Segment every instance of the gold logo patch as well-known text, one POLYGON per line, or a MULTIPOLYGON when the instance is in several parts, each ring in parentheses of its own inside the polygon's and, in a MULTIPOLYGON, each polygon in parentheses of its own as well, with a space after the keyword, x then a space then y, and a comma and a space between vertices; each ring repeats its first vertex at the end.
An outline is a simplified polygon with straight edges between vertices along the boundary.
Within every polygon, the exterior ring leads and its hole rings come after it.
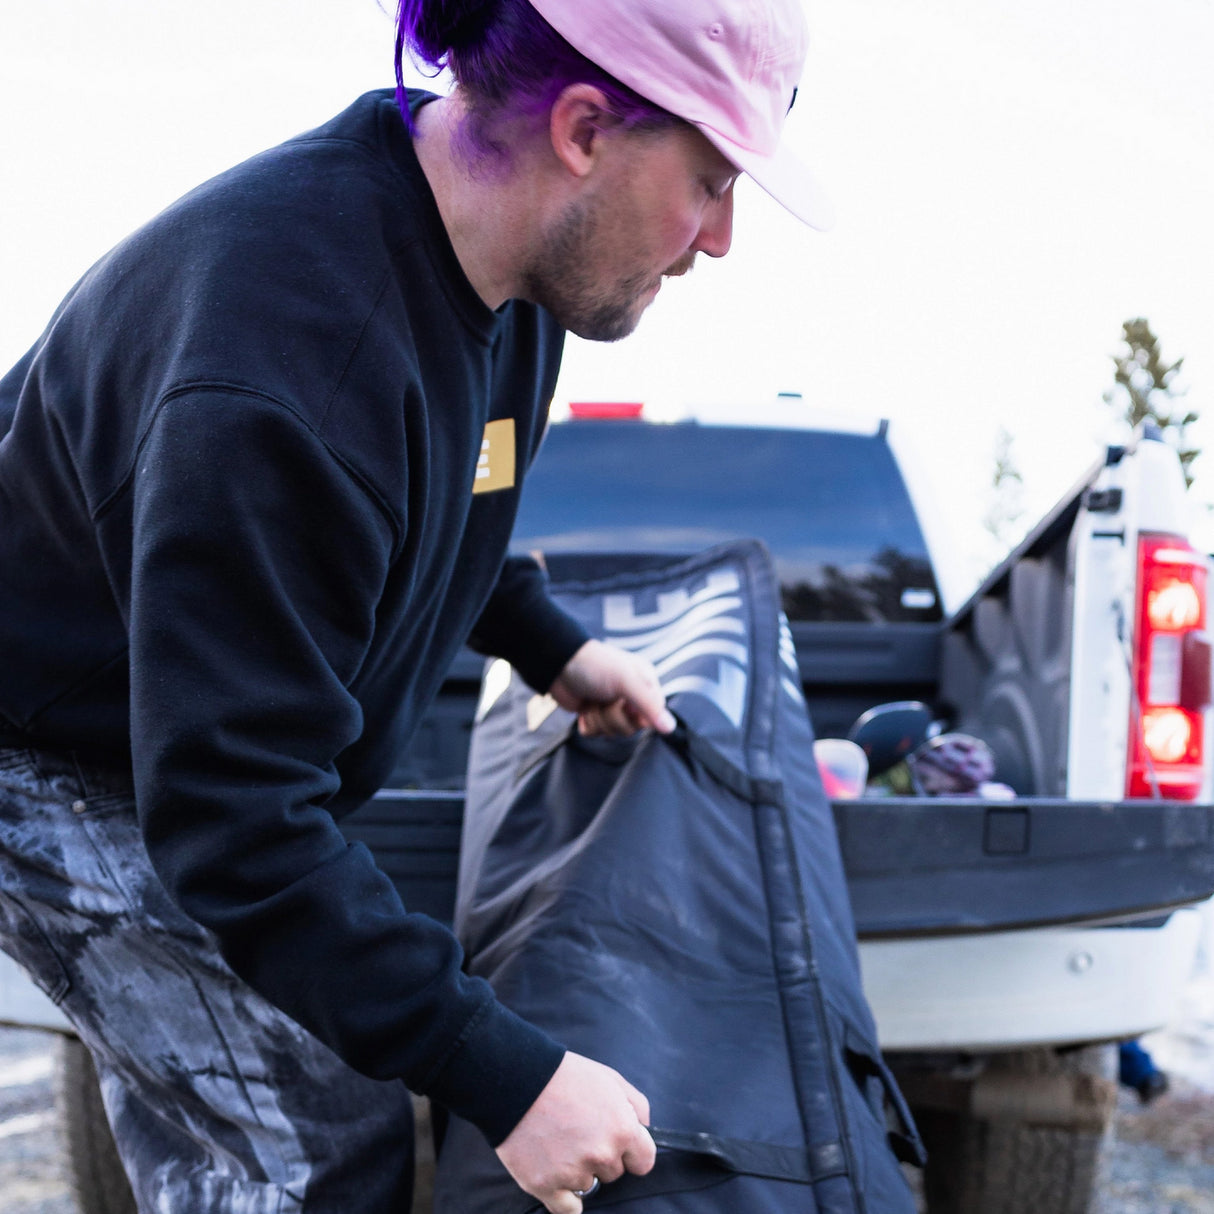
POLYGON ((485 429, 475 474, 473 493, 478 494, 497 491, 513 487, 515 483, 515 425, 513 417, 488 422, 485 429))

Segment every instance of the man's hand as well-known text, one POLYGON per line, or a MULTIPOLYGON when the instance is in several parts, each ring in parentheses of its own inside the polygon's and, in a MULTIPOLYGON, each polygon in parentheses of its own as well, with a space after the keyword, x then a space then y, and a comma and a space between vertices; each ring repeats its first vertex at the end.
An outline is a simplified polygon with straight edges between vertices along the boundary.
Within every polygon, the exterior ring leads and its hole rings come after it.
POLYGON ((575 1191, 590 1191, 596 1178, 605 1185, 627 1172, 642 1175, 653 1169, 656 1148, 647 1130, 649 1111, 647 1099, 612 1069, 568 1051, 554 1075, 527 1113, 497 1150, 498 1157, 521 1188, 541 1201, 551 1214, 581 1214, 584 1205, 575 1191))
POLYGON ((647 660, 618 647, 593 639, 586 642, 573 656, 551 686, 549 693, 560 706, 579 715, 579 731, 586 735, 603 734, 628 735, 649 726, 661 733, 668 733, 675 728, 675 720, 665 705, 656 671, 647 660))

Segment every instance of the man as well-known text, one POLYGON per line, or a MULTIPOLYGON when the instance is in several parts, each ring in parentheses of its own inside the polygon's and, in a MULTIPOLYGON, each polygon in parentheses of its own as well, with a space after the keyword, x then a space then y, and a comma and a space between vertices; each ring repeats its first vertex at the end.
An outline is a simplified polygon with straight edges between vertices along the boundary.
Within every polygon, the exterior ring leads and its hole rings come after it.
POLYGON ((75 287, 35 346, 0 387, 0 942, 58 999, 94 1055, 118 1145, 142 1211, 385 1211, 405 1208, 412 1170, 407 1084, 480 1126, 520 1185, 556 1214, 577 1214, 586 1189, 653 1165, 646 1099, 615 1072, 565 1051, 461 973, 457 943, 439 924, 407 913, 364 849, 347 847, 335 824, 379 787, 462 643, 503 658, 599 733, 672 728, 652 667, 591 640, 548 600, 535 563, 504 558, 521 480, 541 438, 566 329, 602 341, 628 334, 667 276, 730 247, 733 180, 745 169, 806 220, 816 218, 812 183, 776 146, 805 51, 797 0, 401 1, 397 52, 449 63, 458 82, 452 96, 369 94, 329 123, 200 186, 106 256, 75 287))

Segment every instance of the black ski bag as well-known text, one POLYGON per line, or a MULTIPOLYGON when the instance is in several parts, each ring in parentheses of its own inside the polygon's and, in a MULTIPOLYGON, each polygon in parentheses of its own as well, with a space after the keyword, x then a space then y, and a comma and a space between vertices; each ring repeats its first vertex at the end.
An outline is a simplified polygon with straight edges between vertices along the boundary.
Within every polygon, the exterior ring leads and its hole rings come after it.
MULTIPOLYGON (((817 772, 794 648, 765 548, 745 541, 659 567, 554 585, 554 597, 595 635, 644 655, 655 664, 679 728, 667 738, 648 731, 628 739, 583 739, 571 715, 528 688, 504 662, 487 667, 471 747, 455 920, 470 971, 489 980, 502 1001, 571 1049, 614 1067, 650 1099, 659 1162, 647 1177, 626 1176, 586 1199, 586 1210, 613 1208, 656 1214, 913 1214, 915 1205, 898 1161, 922 1162, 922 1150, 907 1108, 877 1048, 874 1023, 862 991, 854 927, 832 813, 817 772)), ((515 1185, 480 1132, 454 1117, 447 1126, 439 1162, 434 1214, 526 1214, 543 1208, 515 1185)))

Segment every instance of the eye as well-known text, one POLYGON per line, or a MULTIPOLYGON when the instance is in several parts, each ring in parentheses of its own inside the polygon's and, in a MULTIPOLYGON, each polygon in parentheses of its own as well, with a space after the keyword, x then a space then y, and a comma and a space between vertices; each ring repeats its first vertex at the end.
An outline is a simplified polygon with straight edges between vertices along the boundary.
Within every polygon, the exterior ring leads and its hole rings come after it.
POLYGON ((711 201, 720 202, 731 190, 736 180, 736 173, 723 180, 710 178, 703 178, 702 183, 705 192, 711 201))

